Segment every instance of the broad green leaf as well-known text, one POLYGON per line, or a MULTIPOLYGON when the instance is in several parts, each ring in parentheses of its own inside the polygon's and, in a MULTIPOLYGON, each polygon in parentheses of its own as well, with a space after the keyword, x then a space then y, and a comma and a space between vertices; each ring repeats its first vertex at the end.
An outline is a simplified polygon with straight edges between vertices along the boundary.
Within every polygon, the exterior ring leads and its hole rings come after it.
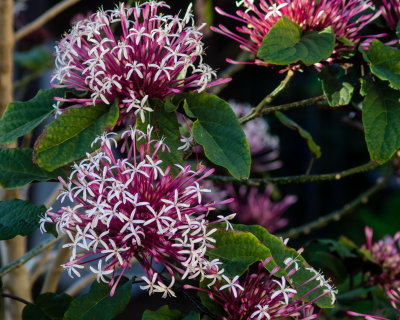
MULTIPOLYGON (((279 238, 271 234, 263 227, 256 225, 251 225, 253 226, 237 224, 232 227, 238 231, 248 232, 254 235, 265 247, 269 249, 274 260, 281 268, 285 267, 284 261, 289 257, 293 259, 298 258, 299 270, 292 275, 293 283, 294 288, 297 290, 297 297, 301 297, 307 295, 301 300, 305 301, 309 301, 314 299, 323 293, 323 288, 320 287, 310 294, 306 294, 319 285, 319 281, 315 280, 311 281, 305 285, 302 285, 315 275, 308 270, 305 269, 311 267, 305 260, 295 249, 287 247, 279 238)), ((333 307, 330 297, 322 297, 315 302, 320 308, 329 308, 333 307)))
POLYGON ((165 305, 155 311, 147 310, 143 313, 142 320, 181 320, 182 318, 182 313, 178 310, 171 310, 168 305, 165 305))
POLYGON ((315 31, 303 33, 301 27, 296 23, 290 20, 287 16, 282 16, 275 24, 266 35, 261 44, 257 55, 267 63, 279 65, 286 65, 294 63, 300 60, 307 65, 311 65, 328 58, 333 52, 335 45, 335 35, 331 26, 319 32, 315 31))
MULTIPOLYGON (((207 255, 212 259, 218 258, 223 263, 224 273, 228 277, 232 278, 237 275, 242 275, 247 270, 249 266, 258 261, 263 261, 270 257, 271 253, 269 249, 261 243, 259 239, 254 235, 248 232, 232 231, 227 231, 223 229, 217 229, 219 230, 212 235, 216 242, 214 249, 207 250, 207 255)), ((273 259, 266 266, 270 271, 277 265, 273 259)))
POLYGON ((319 74, 319 78, 322 83, 322 88, 330 106, 340 106, 349 104, 351 100, 353 94, 354 88, 352 84, 341 74, 343 70, 339 68, 337 68, 330 66, 328 66, 323 68, 319 74))
POLYGON ((166 150, 163 152, 159 151, 157 155, 163 162, 161 165, 164 170, 169 165, 171 168, 171 173, 175 175, 181 171, 174 164, 184 165, 183 158, 183 152, 177 149, 183 144, 179 141, 180 137, 179 126, 176 113, 174 112, 167 112, 164 107, 162 102, 159 100, 152 100, 151 102, 156 105, 152 108, 156 111, 147 114, 145 123, 142 122, 140 118, 137 119, 136 124, 137 128, 145 132, 147 131, 147 125, 150 124, 154 127, 153 132, 153 137, 155 136, 159 140, 164 139, 164 143, 169 147, 170 151, 166 150))
POLYGON ((36 206, 27 201, 16 199, 10 199, 12 200, 0 201, 0 240, 4 240, 11 239, 19 235, 25 236, 30 234, 39 227, 39 221, 46 211, 46 206, 36 206))
POLYGON ((59 169, 52 172, 49 172, 34 165, 32 161, 33 153, 32 149, 0 149, 0 185, 6 189, 19 188, 33 181, 41 181, 56 180, 60 176, 64 176, 65 174, 63 170, 59 169))
POLYGON ((54 96, 63 97, 68 89, 58 88, 52 88, 44 90, 39 90, 36 96, 30 100, 25 102, 13 102, 8 105, 0 121, 0 144, 8 144, 14 142, 17 138, 30 132, 36 127, 55 110, 52 106, 55 102, 53 98, 54 96))
POLYGON ((400 96, 400 92, 390 88, 387 84, 376 79, 373 82, 372 79, 364 78, 362 81, 361 93, 364 97, 362 111, 362 119, 364 127, 366 143, 371 159, 380 163, 384 163, 389 160, 400 147, 400 96))
POLYGON ((66 294, 45 293, 37 297, 34 305, 28 305, 23 309, 22 318, 24 320, 62 320, 65 312, 68 308, 72 300, 72 297, 66 294))
POLYGON ((276 116, 281 122, 283 124, 289 128, 296 131, 300 134, 301 137, 305 139, 307 143, 311 153, 313 154, 315 158, 317 158, 321 157, 321 153, 320 148, 315 142, 309 132, 308 132, 301 127, 295 122, 281 112, 276 112, 275 114, 276 116))
POLYGON ((400 90, 400 50, 396 48, 388 46, 384 44, 378 40, 374 40, 369 46, 368 50, 362 50, 363 55, 365 60, 370 63, 370 68, 373 74, 382 80, 388 80, 392 86, 396 89, 400 90))
POLYGON ((13 56, 16 63, 33 71, 37 71, 49 68, 53 65, 54 60, 50 52, 43 46, 36 46, 28 51, 18 51, 14 52, 13 56))
POLYGON ((132 288, 132 280, 122 277, 113 296, 110 296, 110 286, 106 283, 94 281, 88 293, 73 300, 64 317, 65 320, 107 320, 112 319, 119 314, 124 311, 130 300, 132 288))
POLYGON ((92 142, 95 138, 111 128, 116 124, 119 114, 118 102, 116 101, 112 106, 101 104, 94 106, 83 106, 79 108, 71 108, 61 115, 54 121, 47 125, 43 132, 36 142, 34 156, 34 161, 42 168, 51 171, 83 157, 88 152, 95 150, 97 146, 91 147, 92 142))
POLYGON ((227 102, 216 96, 203 93, 189 93, 186 98, 186 102, 184 106, 186 114, 190 117, 193 116, 197 118, 193 125, 192 131, 196 142, 204 147, 204 151, 206 156, 210 161, 227 169, 231 175, 238 179, 244 179, 249 178, 251 161, 250 150, 244 133, 233 111, 227 102))

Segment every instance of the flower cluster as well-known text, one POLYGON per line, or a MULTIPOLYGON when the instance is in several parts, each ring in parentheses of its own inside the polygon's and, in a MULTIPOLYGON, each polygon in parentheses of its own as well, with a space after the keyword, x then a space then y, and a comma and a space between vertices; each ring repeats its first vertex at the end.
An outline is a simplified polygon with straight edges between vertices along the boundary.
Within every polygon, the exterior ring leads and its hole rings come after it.
POLYGON ((229 204, 229 209, 239 213, 237 217, 241 223, 248 224, 258 224, 264 226, 269 232, 273 232, 284 227, 289 223, 288 219, 282 218, 282 215, 288 208, 290 206, 297 201, 297 197, 293 195, 286 196, 280 201, 274 202, 271 198, 273 186, 269 184, 264 193, 260 193, 257 187, 253 187, 248 190, 246 186, 241 186, 238 191, 238 193, 232 192, 230 194, 235 195, 233 202, 229 204))
MULTIPOLYGON (((140 263, 147 275, 142 278, 147 284, 141 287, 151 293, 160 291, 164 296, 175 295, 172 289, 177 273, 182 278, 211 278, 220 277, 219 262, 215 260, 209 262, 205 256, 206 249, 214 246, 212 235, 216 230, 211 228, 212 223, 207 220, 208 213, 220 204, 229 203, 232 199, 219 202, 204 203, 203 193, 211 192, 200 185, 201 180, 213 172, 203 167, 193 172, 189 165, 184 166, 176 165, 179 172, 174 178, 170 173, 171 167, 163 169, 159 154, 168 148, 162 141, 151 139, 152 129, 149 125, 147 134, 135 129, 126 130, 122 135, 124 141, 121 151, 125 156, 116 160, 111 148, 118 145, 110 133, 95 140, 100 140, 102 151, 93 156, 89 155, 81 162, 75 165, 68 182, 61 180, 64 187, 59 196, 63 203, 67 198, 76 205, 63 207, 57 212, 52 212, 51 207, 41 221, 41 229, 45 231, 46 223, 55 224, 59 233, 67 234, 71 242, 63 246, 71 249, 71 258, 64 266, 70 275, 74 274, 80 276, 79 270, 92 261, 98 261, 97 268, 90 266, 90 270, 97 275, 98 281, 109 282, 105 276, 111 277, 112 296, 119 280, 127 268, 135 261, 140 263), (156 272, 155 264, 162 264, 170 275, 171 281, 168 285, 156 272), (119 268, 123 269, 116 280, 116 270, 119 268)), ((214 223, 228 220, 221 216, 214 223)))
POLYGON ((223 280, 217 280, 215 285, 209 286, 212 289, 197 288, 186 284, 183 288, 200 290, 207 293, 210 298, 224 310, 225 316, 221 319, 244 320, 252 319, 259 320, 266 319, 270 320, 281 319, 318 319, 318 312, 314 313, 314 307, 313 303, 317 300, 325 296, 331 297, 334 302, 336 292, 324 278, 322 274, 313 272, 310 273, 310 278, 304 282, 301 286, 306 285, 315 280, 317 286, 299 298, 296 298, 297 290, 291 286, 292 282, 291 278, 299 269, 298 260, 290 258, 285 260, 287 274, 284 276, 278 276, 279 267, 277 266, 269 273, 265 267, 270 261, 270 257, 262 263, 259 263, 255 269, 250 267, 243 277, 235 276, 232 280, 224 275, 222 276, 223 280), (317 289, 322 287, 326 288, 322 294, 307 302, 300 301, 317 289))
MULTIPOLYGON (((212 81, 216 76, 215 70, 203 62, 203 48, 201 27, 194 27, 190 5, 183 18, 158 13, 160 7, 170 8, 165 2, 149 1, 131 8, 125 8, 123 4, 113 10, 98 12, 76 23, 70 31, 61 40, 56 47, 56 70, 51 81, 58 81, 53 87, 71 87, 84 93, 84 97, 55 98, 59 101, 83 105, 94 105, 101 102, 109 105, 118 99, 121 114, 120 122, 128 117, 133 119, 139 115, 144 123, 145 112, 153 111, 147 101, 152 98, 163 98, 179 93, 188 88, 199 91, 222 82, 230 81, 229 79, 212 81)), ((56 103, 56 108, 62 112, 61 106, 56 103)))
POLYGON ((388 23, 391 29, 395 30, 400 20, 400 1, 398 0, 382 0, 382 4, 381 8, 382 16, 388 23))
POLYGON ((365 247, 370 253, 372 258, 382 269, 382 273, 378 275, 371 275, 371 282, 374 284, 378 284, 388 292, 392 289, 400 288, 400 250, 399 252, 400 244, 400 232, 397 232, 393 237, 387 236, 382 240, 375 243, 372 243, 373 230, 367 226, 365 229, 367 242, 365 247))
MULTIPOLYGON (((257 55, 259 47, 273 25, 283 16, 287 16, 291 20, 295 22, 302 28, 303 32, 312 31, 320 31, 331 26, 337 39, 334 55, 336 59, 340 57, 340 52, 352 50, 359 44, 374 39, 378 35, 363 37, 360 31, 381 13, 365 13, 367 9, 372 7, 373 3, 369 1, 347 0, 323 0, 319 1, 309 0, 242 0, 236 2, 238 6, 243 6, 245 10, 237 10, 237 16, 230 15, 217 7, 216 11, 221 14, 237 20, 245 25, 236 28, 239 33, 250 36, 250 39, 231 31, 222 25, 217 28, 212 26, 213 31, 220 33, 231 38, 240 43, 241 48, 257 55), (345 38, 345 42, 340 40, 345 38)), ((259 64, 263 64, 263 62, 257 60, 253 63, 259 64)), ((235 61, 227 60, 227 61, 236 63, 235 61)))

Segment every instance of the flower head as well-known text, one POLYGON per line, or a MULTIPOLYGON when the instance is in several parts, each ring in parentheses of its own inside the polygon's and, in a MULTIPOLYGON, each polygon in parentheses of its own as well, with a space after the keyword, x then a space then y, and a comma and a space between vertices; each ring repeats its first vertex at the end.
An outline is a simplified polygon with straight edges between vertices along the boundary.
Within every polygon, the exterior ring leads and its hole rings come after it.
POLYGON ((381 8, 382 16, 388 23, 391 29, 395 30, 400 20, 400 1, 398 0, 382 0, 382 4, 381 8))
POLYGON ((67 183, 60 179, 64 187, 60 195, 63 202, 67 197, 75 203, 74 207, 66 206, 56 213, 49 209, 42 221, 42 230, 51 218, 59 233, 67 234, 71 242, 64 246, 72 248, 70 260, 63 266, 71 272, 79 276, 79 269, 90 262, 98 260, 97 268, 90 267, 91 271, 98 275, 98 281, 108 282, 106 276, 111 276, 112 295, 121 276, 134 260, 141 264, 146 274, 144 281, 148 284, 143 286, 149 293, 158 292, 163 293, 163 297, 174 295, 172 288, 176 273, 183 277, 198 277, 202 279, 210 274, 218 274, 218 263, 208 261, 205 255, 207 248, 213 247, 214 240, 211 235, 216 229, 209 228, 212 224, 207 219, 208 214, 217 206, 231 201, 231 199, 219 202, 205 203, 200 195, 207 190, 200 185, 201 181, 213 172, 203 167, 196 171, 192 171, 189 165, 183 166, 177 165, 179 172, 174 178, 170 173, 170 167, 162 168, 159 158, 163 144, 151 137, 152 128, 148 127, 147 134, 135 129, 126 130, 121 136, 125 140, 122 148, 123 158, 116 159, 111 149, 116 143, 111 133, 98 138, 101 142, 102 151, 93 156, 90 155, 80 163, 75 165, 67 183), (153 268, 155 263, 163 265, 170 274, 171 284, 164 283, 153 268), (119 268, 123 269, 115 281, 116 273, 119 268))
MULTIPOLYGON (((296 268, 289 271, 286 276, 278 276, 277 274, 279 267, 274 268, 271 273, 265 269, 265 265, 269 263, 271 258, 269 258, 264 262, 250 268, 243 277, 236 276, 231 280, 227 277, 223 275, 223 280, 217 280, 215 285, 209 290, 202 289, 187 285, 183 287, 187 289, 197 289, 206 292, 210 298, 224 310, 225 314, 221 319, 247 320, 252 319, 260 320, 263 319, 273 320, 280 319, 317 319, 319 314, 314 312, 313 302, 323 296, 329 296, 327 292, 310 302, 304 302, 296 298, 297 290, 292 287, 292 282, 291 277, 297 270, 296 268)), ((316 288, 315 288, 301 297, 304 298, 313 291, 321 286, 316 281, 316 288)), ((310 279, 303 284, 304 285, 309 282, 315 280, 315 276, 311 272, 310 279)), ((285 269, 287 270, 293 264, 289 263, 285 269)))
MULTIPOLYGON (((214 31, 229 37, 240 43, 241 48, 257 55, 259 47, 271 28, 282 16, 286 16, 301 27, 303 32, 312 31, 320 31, 331 26, 337 39, 346 39, 346 41, 337 41, 334 53, 336 60, 340 57, 340 52, 345 51, 353 50, 355 46, 364 42, 365 38, 360 33, 361 29, 377 17, 381 13, 365 13, 367 9, 372 6, 372 2, 368 1, 348 0, 323 0, 319 1, 309 0, 244 0, 237 3, 246 10, 237 10, 237 16, 230 15, 217 7, 216 11, 221 14, 237 20, 245 25, 236 28, 238 33, 232 32, 221 24, 218 28, 212 27, 214 31), (250 36, 249 40, 246 36, 250 36)), ((378 36, 367 36, 368 41, 370 41, 378 36)), ((261 64, 265 64, 257 59, 254 63, 261 64)))
POLYGON ((190 4, 184 17, 160 14, 159 8, 170 8, 165 2, 149 1, 131 8, 125 8, 123 3, 113 10, 99 11, 88 18, 77 22, 56 46, 56 70, 51 80, 59 83, 52 85, 58 87, 71 87, 83 93, 84 97, 57 98, 57 100, 84 105, 94 105, 98 103, 112 104, 118 98, 121 115, 120 122, 127 117, 134 119, 139 116, 143 120, 145 113, 153 111, 147 104, 149 98, 163 98, 179 93, 188 88, 199 91, 227 80, 212 81, 216 75, 215 71, 202 61, 203 51, 202 34, 200 30, 203 26, 196 28, 193 24, 190 4))

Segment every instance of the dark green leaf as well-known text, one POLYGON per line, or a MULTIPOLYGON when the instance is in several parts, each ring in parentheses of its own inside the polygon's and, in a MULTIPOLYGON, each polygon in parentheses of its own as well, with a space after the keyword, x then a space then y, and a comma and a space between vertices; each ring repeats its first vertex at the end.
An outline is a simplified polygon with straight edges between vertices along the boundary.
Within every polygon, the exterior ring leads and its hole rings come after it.
POLYGON ((321 157, 321 153, 320 148, 315 142, 310 134, 295 122, 282 113, 280 112, 275 112, 276 116, 281 122, 283 124, 289 128, 298 132, 299 132, 300 136, 305 139, 307 143, 311 153, 313 154, 315 158, 317 158, 321 157))
POLYGON ((369 46, 368 50, 362 50, 363 55, 365 60, 370 63, 370 68, 372 73, 382 80, 388 80, 392 86, 396 89, 400 89, 400 50, 396 48, 388 46, 384 44, 378 40, 374 40, 369 46))
POLYGON ((400 22, 398 22, 396 29, 396 35, 399 40, 400 38, 400 22))
POLYGON ((41 46, 36 46, 28 51, 18 51, 14 52, 14 59, 16 63, 31 70, 36 71, 45 69, 50 68, 53 64, 54 59, 49 51, 45 47, 41 46))
POLYGON ((354 88, 352 84, 341 74, 344 69, 337 68, 330 66, 328 66, 323 68, 319 74, 319 78, 322 83, 322 88, 330 106, 340 106, 349 104, 351 100, 353 94, 354 88))
POLYGON ((111 106, 99 103, 95 106, 84 106, 80 108, 71 108, 61 115, 54 121, 47 125, 44 131, 35 143, 34 161, 41 167, 47 170, 51 171, 64 165, 81 158, 88 152, 95 150, 98 145, 91 148, 91 144, 95 138, 114 126, 118 119, 119 113, 118 101, 111 106))
POLYGON ((291 20, 286 16, 282 16, 275 24, 266 35, 261 44, 257 55, 267 63, 281 65, 286 65, 294 63, 300 60, 307 65, 311 65, 319 62, 324 59, 327 59, 333 52, 335 44, 335 36, 331 26, 319 32, 315 31, 309 32, 302 34, 302 30, 300 26, 291 20))
POLYGON ((364 78, 361 83, 362 83, 361 93, 364 97, 362 111, 362 118, 365 131, 365 138, 371 159, 383 163, 389 160, 400 147, 400 96, 400 92, 390 88, 387 84, 376 79, 373 82, 372 79, 364 78))
POLYGON ((66 175, 61 169, 51 172, 46 171, 34 165, 32 161, 33 153, 32 149, 0 149, 0 185, 7 189, 11 189, 21 187, 33 181, 46 181, 59 178, 57 177, 66 175))
POLYGON ((188 314, 182 319, 185 320, 200 320, 200 314, 196 312, 192 311, 190 311, 189 314, 188 314))
POLYGON ((8 144, 13 142, 19 137, 24 135, 32 131, 36 127, 55 110, 52 106, 55 102, 53 98, 54 96, 63 97, 68 89, 60 88, 50 88, 52 89, 39 90, 36 96, 30 100, 25 102, 13 102, 8 105, 5 112, 0 120, 0 144, 8 144))
POLYGON ((189 93, 186 99, 185 108, 186 114, 190 117, 196 117, 197 119, 194 123, 192 129, 194 137, 197 143, 203 146, 206 157, 212 162, 228 169, 231 175, 238 179, 244 179, 249 178, 251 161, 250 150, 244 133, 233 111, 227 102, 215 96, 204 93, 189 93))
POLYGON ((66 294, 44 293, 37 298, 34 305, 28 305, 23 309, 22 318, 24 320, 62 320, 65 312, 68 308, 73 298, 66 294))
POLYGON ((159 100, 152 100, 152 103, 156 105, 154 108, 155 111, 147 115, 145 124, 142 122, 140 118, 137 119, 136 124, 137 128, 145 132, 147 131, 147 125, 150 124, 154 126, 153 135, 159 140, 164 139, 165 144, 169 147, 170 151, 166 150, 163 152, 158 152, 158 158, 164 162, 161 165, 164 170, 169 165, 171 168, 171 173, 175 175, 181 171, 173 165, 176 164, 184 165, 183 158, 183 152, 177 149, 183 144, 179 141, 180 136, 179 127, 176 112, 167 112, 164 107, 162 102, 159 100))
POLYGON ((171 310, 168 305, 165 305, 155 311, 147 310, 143 313, 142 320, 181 320, 182 318, 182 314, 180 311, 176 310, 171 310))
POLYGON ((130 300, 132 288, 132 280, 129 280, 123 277, 120 282, 113 296, 110 296, 110 291, 111 289, 109 285, 102 282, 100 283, 94 281, 88 293, 73 300, 64 317, 65 320, 110 320, 125 310, 126 307, 130 300))
MULTIPOLYGON (((284 245, 279 238, 271 234, 263 227, 256 225, 251 226, 238 224, 233 226, 233 228, 238 231, 248 232, 254 235, 265 247, 269 249, 274 260, 281 268, 285 268, 285 259, 289 257, 293 259, 297 258, 299 261, 299 270, 292 275, 293 283, 294 288, 297 290, 297 296, 300 297, 307 295, 301 300, 305 301, 309 301, 319 296, 323 293, 323 288, 318 288, 310 294, 306 294, 319 285, 319 281, 315 280, 311 281, 305 285, 303 284, 313 277, 313 273, 305 269, 310 267, 303 257, 295 250, 284 245)), ((326 297, 322 297, 315 302, 320 308, 329 308, 333 307, 330 299, 326 297)))
POLYGON ((36 206, 27 201, 16 199, 10 199, 12 200, 0 201, 0 240, 4 240, 11 239, 18 235, 25 236, 30 234, 39 227, 39 221, 46 211, 46 206, 36 206))
MULTIPOLYGON (((211 260, 217 258, 223 263, 224 273, 228 277, 232 278, 237 275, 242 275, 247 270, 249 266, 258 261, 263 261, 272 255, 271 254, 270 250, 260 242, 260 240, 254 235, 248 232, 232 231, 228 231, 220 229, 212 235, 216 241, 215 248, 206 251, 211 260)), ((271 271, 277 265, 273 259, 267 264, 267 269, 271 271)))

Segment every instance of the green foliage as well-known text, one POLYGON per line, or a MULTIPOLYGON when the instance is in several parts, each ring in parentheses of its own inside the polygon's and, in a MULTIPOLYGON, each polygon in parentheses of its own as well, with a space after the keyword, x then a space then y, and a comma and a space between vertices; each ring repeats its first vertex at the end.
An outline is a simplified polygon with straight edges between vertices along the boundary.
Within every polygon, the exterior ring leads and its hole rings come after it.
POLYGON ((132 280, 129 280, 123 276, 120 281, 116 290, 112 298, 110 295, 110 286, 106 283, 94 281, 88 293, 73 300, 64 317, 65 320, 108 320, 113 318, 122 312, 123 312, 130 300, 132 287, 132 280))
POLYGON ((333 52, 335 44, 335 36, 331 26, 319 32, 314 31, 303 33, 301 27, 296 23, 290 20, 287 16, 282 16, 275 24, 266 35, 261 44, 257 55, 267 63, 279 65, 286 65, 294 63, 300 60, 307 65, 311 65, 328 58, 333 52))
POLYGON ((16 199, 10 199, 12 200, 0 201, 0 240, 5 240, 13 238, 18 235, 26 236, 30 234, 38 228, 40 217, 43 216, 46 211, 46 206, 36 206, 27 201, 16 199))
POLYGON ((50 172, 43 169, 39 168, 32 163, 33 151, 32 149, 0 149, 0 185, 6 189, 19 188, 33 181, 46 181, 59 178, 57 176, 65 176, 64 172, 60 169, 50 172))
POLYGON ((330 106, 340 106, 349 104, 353 95, 354 87, 348 80, 344 75, 344 70, 338 67, 326 66, 321 71, 319 74, 319 78, 322 83, 322 88, 330 106))
POLYGON ((361 94, 364 96, 362 112, 362 118, 365 131, 365 138, 371 159, 381 163, 386 163, 400 147, 400 101, 400 92, 390 88, 387 84, 376 79, 374 81, 369 78, 363 78, 362 83, 361 94))
POLYGON ((184 317, 182 314, 179 310, 171 310, 168 305, 165 305, 155 311, 147 310, 143 313, 142 320, 200 320, 200 316, 197 312, 192 311, 184 317))
POLYGON ((173 165, 176 164, 184 165, 183 158, 183 152, 177 149, 182 145, 179 140, 180 136, 178 120, 175 112, 167 112, 166 108, 170 105, 170 101, 164 109, 164 103, 159 100, 152 100, 152 106, 154 106, 154 112, 150 113, 146 116, 146 121, 144 124, 139 117, 136 122, 137 128, 145 132, 147 131, 147 125, 149 124, 153 126, 153 135, 159 140, 164 139, 165 144, 169 147, 170 151, 160 152, 158 154, 159 159, 163 161, 161 165, 164 170, 169 164, 171 167, 171 173, 175 175, 181 171, 173 165))
POLYGON ((54 121, 47 125, 44 131, 35 143, 34 161, 42 168, 51 171, 78 159, 84 156, 88 152, 95 150, 98 144, 93 147, 91 145, 94 139, 105 131, 113 127, 116 123, 118 119, 119 113, 118 100, 111 106, 100 104, 93 106, 84 106, 80 108, 71 108, 61 115, 54 121))
MULTIPOLYGON (((285 266, 284 262, 286 258, 298 259, 299 270, 292 275, 293 282, 293 286, 297 291, 297 297, 301 297, 319 285, 319 281, 314 280, 303 286, 302 285, 312 277, 314 274, 307 270, 310 266, 300 254, 295 250, 284 245, 279 238, 271 234, 263 227, 256 225, 251 226, 238 224, 233 226, 235 230, 239 231, 248 232, 256 236, 259 241, 270 250, 272 257, 276 264, 282 268, 286 267, 285 266)), ((329 308, 333 307, 330 299, 326 297, 322 297, 315 302, 315 304, 322 308, 329 308)), ((323 293, 323 288, 320 287, 303 298, 302 301, 310 301, 319 296, 323 293)))
POLYGON ((25 102, 13 102, 8 105, 0 121, 0 144, 8 144, 13 142, 18 138, 30 132, 36 127, 55 110, 52 106, 55 102, 53 98, 54 96, 63 97, 68 89, 60 88, 50 88, 52 89, 39 90, 35 97, 25 102))
POLYGON ((244 133, 233 111, 227 102, 216 96, 203 93, 189 93, 186 98, 184 107, 185 111, 188 116, 197 118, 193 125, 192 131, 196 142, 204 147, 204 151, 206 156, 210 161, 227 169, 231 175, 238 179, 244 179, 249 178, 251 161, 250 150, 244 133))
POLYGON ((36 304, 28 305, 23 309, 22 318, 24 320, 62 320, 65 312, 68 308, 72 300, 72 297, 66 294, 45 293, 36 298, 35 303, 36 304))
MULTIPOLYGON (((207 250, 207 255, 212 259, 218 258, 223 263, 224 273, 228 277, 232 278, 237 275, 242 275, 249 267, 249 266, 258 261, 263 261, 272 256, 271 255, 270 249, 261 243, 257 237, 251 233, 247 232, 233 231, 227 231, 223 229, 219 229, 213 236, 216 241, 215 248, 207 250)), ((265 266, 271 271, 277 265, 273 259, 265 266)))
POLYGON ((320 148, 315 142, 313 138, 309 132, 305 130, 299 125, 284 114, 280 112, 275 113, 276 117, 280 120, 280 122, 289 128, 296 131, 300 134, 300 136, 306 140, 308 147, 310 151, 315 158, 317 158, 321 157, 321 153, 320 148))
POLYGON ((400 90, 400 50, 396 48, 388 46, 384 44, 378 40, 374 40, 369 46, 368 50, 361 50, 363 54, 365 60, 370 63, 370 68, 373 74, 382 80, 388 80, 393 88, 400 90))
POLYGON ((16 63, 28 69, 35 71, 41 70, 49 68, 53 65, 53 58, 49 51, 43 46, 36 46, 31 49, 27 51, 18 51, 14 52, 13 56, 16 63))

